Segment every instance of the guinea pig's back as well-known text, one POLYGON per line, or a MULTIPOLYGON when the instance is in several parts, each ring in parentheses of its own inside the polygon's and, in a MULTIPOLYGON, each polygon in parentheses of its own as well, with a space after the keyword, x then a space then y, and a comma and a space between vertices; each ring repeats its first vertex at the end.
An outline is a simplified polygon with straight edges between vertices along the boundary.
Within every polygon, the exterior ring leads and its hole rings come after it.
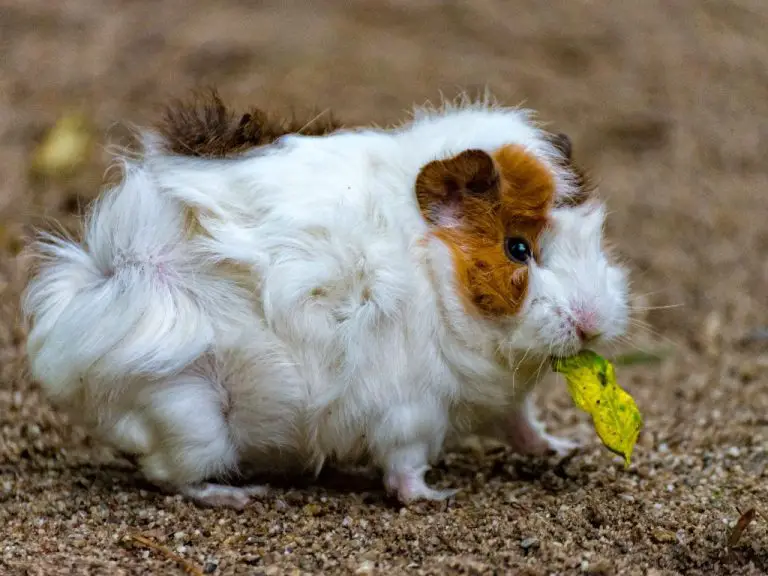
POLYGON ((438 317, 436 299, 426 265, 426 244, 419 242, 425 229, 414 200, 412 180, 401 171, 397 150, 391 151, 386 135, 346 134, 317 139, 292 137, 274 150, 218 164, 184 160, 184 171, 218 171, 194 177, 190 172, 168 180, 168 189, 194 210, 204 232, 196 241, 200 250, 216 259, 233 262, 249 271, 255 318, 269 332, 258 337, 272 342, 281 352, 271 355, 269 367, 257 347, 242 350, 242 374, 252 371, 257 375, 232 379, 235 414, 253 451, 283 442, 289 452, 295 437, 318 454, 358 452, 355 438, 363 437, 389 403, 406 402, 423 391, 436 376, 438 317), (279 422, 302 422, 306 429, 289 431, 281 427, 279 422), (292 374, 281 374, 280 363, 292 366, 292 374), (292 384, 281 387, 286 377, 292 384))

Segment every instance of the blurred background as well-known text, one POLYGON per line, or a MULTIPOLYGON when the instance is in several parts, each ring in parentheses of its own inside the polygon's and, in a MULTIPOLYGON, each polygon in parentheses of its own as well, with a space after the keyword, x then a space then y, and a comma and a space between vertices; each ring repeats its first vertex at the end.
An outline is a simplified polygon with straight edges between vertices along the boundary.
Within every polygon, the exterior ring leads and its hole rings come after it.
MULTIPOLYGON (((766 7, 762 0, 645 1, 641 4, 606 3, 578 0, 541 5, 537 0, 441 2, 428 0, 275 2, 238 1, 213 4, 199 0, 60 0, 1 0, 0 5, 0 170, 0 220, 13 221, 32 212, 65 213, 98 191, 108 157, 105 147, 125 143, 126 125, 145 125, 156 121, 162 106, 198 87, 217 86, 226 102, 238 110, 254 104, 271 111, 309 115, 329 109, 346 123, 391 123, 403 119, 412 105, 456 95, 461 89, 478 94, 487 87, 505 104, 523 104, 539 111, 541 119, 573 136, 577 157, 595 174, 615 213, 610 225, 621 248, 639 271, 642 290, 664 290, 665 301, 711 307, 714 299, 738 321, 756 321, 752 310, 764 302, 765 264, 747 259, 768 247, 764 226, 768 141, 768 43, 765 39, 766 7), (97 146, 76 183, 38 186, 31 192, 26 169, 36 144, 57 118, 80 109, 93 124, 97 146)), ((697 330, 689 309, 659 313, 665 328, 697 330)))
MULTIPOLYGON (((129 127, 155 123, 165 104, 198 88, 216 85, 225 102, 238 111, 256 105, 272 112, 311 117, 328 109, 345 124, 387 124, 402 121, 413 105, 488 89, 504 104, 536 108, 541 119, 572 137, 576 157, 594 176, 610 208, 608 235, 633 273, 637 322, 630 342, 617 350, 650 354, 620 370, 646 416, 647 439, 640 449, 637 466, 646 468, 646 494, 633 497, 631 525, 655 525, 653 508, 639 502, 676 501, 678 522, 662 528, 674 536, 665 544, 653 539, 653 529, 630 536, 647 544, 633 552, 571 539, 566 557, 588 548, 611 565, 642 560, 652 568, 709 572, 722 569, 723 526, 733 525, 745 498, 765 499, 765 415, 768 408, 768 39, 768 4, 763 0, 647 0, 639 2, 504 0, 443 1, 395 0, 284 2, 176 0, 0 0, 0 420, 4 426, 0 443, 6 489, 16 515, 29 508, 45 484, 45 465, 61 471, 60 488, 64 491, 77 464, 111 462, 51 412, 24 375, 23 330, 17 321, 18 296, 28 265, 20 256, 28 226, 53 217, 69 227, 80 209, 100 191, 111 147, 128 145, 129 127), (83 148, 82 164, 65 176, 34 170, 41 144, 53 126, 76 113, 93 144, 83 148), (721 507, 699 509, 707 484, 720 495, 721 507), (689 499, 666 488, 686 479, 689 499), (711 537, 695 532, 711 525, 711 537)), ((548 398, 544 415, 554 428, 590 431, 561 392, 548 398)), ((560 533, 562 522, 541 520, 539 566, 566 569, 571 565, 545 547, 546 538, 560 533)), ((439 543, 432 553, 422 553, 419 566, 443 566, 437 557, 489 557, 478 548, 456 554, 439 543)), ((575 487, 606 497, 596 508, 616 506, 610 476, 575 487)), ((766 552, 753 540, 751 552, 740 555, 739 574, 766 567, 766 552)), ((44 550, 46 546, 25 544, 6 527, 13 549, 4 560, 23 563, 29 550, 44 550)), ((525 564, 528 551, 508 542, 495 546, 525 564)), ((88 491, 107 499, 99 472, 92 472, 88 491)), ((619 516, 606 515, 602 524, 618 535, 623 530, 619 516)), ((524 529, 514 523, 510 538, 525 538, 524 529)), ((123 472, 127 491, 133 490, 130 472, 123 472)), ((542 513, 555 515, 562 498, 542 513)), ((766 542, 764 526, 752 537, 766 542)), ((91 545, 99 539, 91 533, 82 539, 91 545)), ((570 527, 584 520, 580 512, 570 527)))

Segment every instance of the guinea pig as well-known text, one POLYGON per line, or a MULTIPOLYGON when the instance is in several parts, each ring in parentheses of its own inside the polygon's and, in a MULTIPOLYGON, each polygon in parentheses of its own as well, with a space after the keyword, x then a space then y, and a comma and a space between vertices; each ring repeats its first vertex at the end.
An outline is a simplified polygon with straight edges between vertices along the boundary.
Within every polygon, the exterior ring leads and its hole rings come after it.
POLYGON ((85 218, 81 241, 42 233, 33 247, 40 261, 24 295, 23 308, 29 327, 27 351, 32 374, 52 401, 109 446, 135 456, 146 479, 203 505, 242 507, 267 488, 230 482, 245 472, 319 472, 326 463, 369 463, 381 471, 384 488, 403 502, 446 499, 457 491, 430 488, 423 478, 450 438, 470 434, 491 435, 524 454, 564 453, 576 444, 548 435, 535 416, 530 392, 546 373, 550 356, 574 354, 589 342, 613 340, 625 332, 628 322, 628 276, 611 255, 602 235, 606 209, 572 162, 570 140, 545 131, 529 110, 481 100, 418 109, 410 120, 391 128, 329 128, 310 135, 289 129, 260 135, 250 147, 237 126, 206 136, 183 124, 196 114, 179 114, 171 131, 145 130, 141 157, 122 158, 123 177, 94 201, 85 218), (184 138, 203 143, 185 153, 184 138))

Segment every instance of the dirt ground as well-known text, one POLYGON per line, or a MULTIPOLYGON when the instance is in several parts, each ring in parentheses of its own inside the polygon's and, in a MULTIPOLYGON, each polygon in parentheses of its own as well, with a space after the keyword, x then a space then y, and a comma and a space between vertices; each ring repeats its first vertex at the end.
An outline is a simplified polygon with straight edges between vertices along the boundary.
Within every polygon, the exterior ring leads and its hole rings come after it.
POLYGON ((647 0, 640 2, 489 0, 439 2, 426 0, 281 2, 178 0, 0 0, 0 572, 7 574, 275 574, 289 573, 738 574, 768 574, 768 445, 768 335, 759 331, 768 327, 768 4, 762 0, 647 0), (576 411, 558 380, 542 396, 543 415, 552 430, 585 440, 589 445, 569 462, 537 461, 469 444, 430 473, 431 482, 464 488, 452 503, 402 508, 385 499, 378 483, 327 476, 316 486, 286 486, 242 512, 203 510, 147 486, 131 465, 92 443, 52 410, 25 375, 22 329, 16 320, 27 260, 18 256, 27 226, 52 216, 70 224, 78 207, 98 193, 112 145, 125 143, 128 125, 153 123, 162 104, 196 87, 213 83, 233 106, 259 105, 278 112, 306 114, 329 109, 348 124, 399 121, 412 104, 487 86, 506 104, 526 103, 574 139, 576 156, 595 174, 611 210, 608 232, 632 269, 639 324, 620 353, 640 349, 659 356, 618 368, 619 381, 635 396, 647 423, 629 470, 599 445, 586 416, 576 411), (28 177, 29 157, 44 130, 73 107, 85 110, 97 130, 99 145, 84 169, 65 183, 28 177), (732 549, 726 544, 738 517, 754 507, 759 512, 732 549))

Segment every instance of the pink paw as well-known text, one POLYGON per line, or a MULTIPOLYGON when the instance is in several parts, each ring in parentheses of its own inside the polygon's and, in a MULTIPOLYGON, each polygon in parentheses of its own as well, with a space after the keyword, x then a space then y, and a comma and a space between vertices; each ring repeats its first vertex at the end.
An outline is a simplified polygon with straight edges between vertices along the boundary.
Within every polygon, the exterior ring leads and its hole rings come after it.
POLYGON ((506 432, 506 439, 512 448, 521 455, 544 456, 552 452, 562 457, 580 446, 577 442, 571 440, 550 435, 546 433, 538 422, 532 422, 524 415, 509 423, 506 432))
POLYGON ((459 489, 454 489, 436 490, 429 487, 425 482, 423 477, 428 468, 424 467, 423 469, 415 470, 408 470, 400 472, 390 472, 385 479, 385 485, 388 493, 397 495, 398 499, 405 504, 418 500, 440 501, 445 500, 455 495, 459 489))
POLYGON ((268 492, 268 488, 264 486, 252 486, 240 487, 225 485, 205 483, 200 485, 184 487, 181 491, 182 494, 191 500, 204 507, 229 508, 240 510, 244 509, 250 502, 253 497, 265 496, 268 492))

